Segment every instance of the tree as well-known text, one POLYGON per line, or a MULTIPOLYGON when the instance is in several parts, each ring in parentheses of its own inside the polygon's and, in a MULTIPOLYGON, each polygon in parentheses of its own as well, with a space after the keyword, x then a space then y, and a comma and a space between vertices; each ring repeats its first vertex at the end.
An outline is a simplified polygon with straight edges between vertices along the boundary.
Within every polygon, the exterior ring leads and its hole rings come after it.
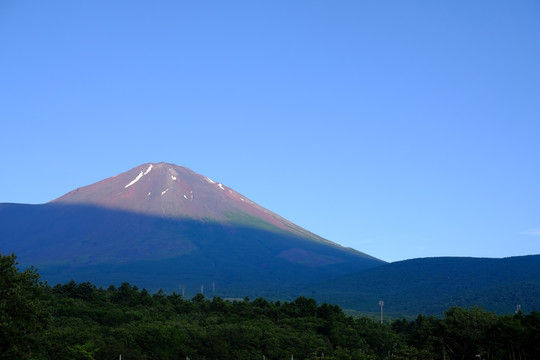
POLYGON ((23 359, 32 358, 39 347, 39 339, 47 325, 50 314, 39 296, 43 294, 44 286, 39 280, 39 276, 33 266, 19 273, 15 254, 5 255, 0 254, 0 359, 23 359))
POLYGON ((472 359, 479 355, 483 358, 489 358, 490 349, 485 345, 489 343, 489 338, 497 322, 497 317, 495 314, 485 311, 478 307, 474 307, 470 309, 465 309, 458 307, 453 307, 445 312, 445 317, 443 321, 444 331, 444 339, 445 347, 452 359, 472 359))
POLYGON ((95 355, 98 350, 92 342, 88 342, 84 344, 77 344, 72 346, 68 346, 68 350, 70 359, 75 360, 95 360, 95 355))

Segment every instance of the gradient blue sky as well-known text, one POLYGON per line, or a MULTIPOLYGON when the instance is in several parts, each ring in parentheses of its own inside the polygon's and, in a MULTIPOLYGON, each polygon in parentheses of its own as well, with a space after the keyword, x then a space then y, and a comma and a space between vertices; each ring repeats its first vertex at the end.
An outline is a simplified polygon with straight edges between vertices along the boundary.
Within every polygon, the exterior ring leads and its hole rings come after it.
POLYGON ((463 256, 500 257, 540 253, 540 3, 535 1, 30 1, 0 0, 0 153, 1 159, 0 202, 45 203, 71 190, 117 174, 146 162, 169 162, 188 167, 234 189, 258 203, 321 236, 388 261, 430 256, 463 256))

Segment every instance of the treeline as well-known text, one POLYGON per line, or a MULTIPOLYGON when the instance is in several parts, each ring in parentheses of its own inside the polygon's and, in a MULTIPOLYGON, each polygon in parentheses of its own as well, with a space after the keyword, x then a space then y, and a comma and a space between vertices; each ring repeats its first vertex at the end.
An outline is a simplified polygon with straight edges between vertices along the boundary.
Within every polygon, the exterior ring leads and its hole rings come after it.
POLYGON ((540 359, 540 313, 535 313, 498 316, 478 308, 465 309, 457 307, 450 308, 442 318, 419 316, 413 320, 398 319, 384 323, 366 317, 356 318, 346 315, 340 307, 324 303, 319 306, 313 299, 302 297, 290 302, 268 301, 262 298, 253 299, 229 300, 218 297, 208 298, 201 294, 187 300, 177 293, 166 294, 161 291, 153 294, 126 283, 117 287, 99 288, 90 283, 78 283, 72 282, 51 287, 40 282, 38 273, 32 268, 21 272, 17 269, 14 255, 4 256, 0 253, 0 359, 120 359, 126 360, 135 359, 269 359, 329 359, 373 360, 380 359, 540 359))

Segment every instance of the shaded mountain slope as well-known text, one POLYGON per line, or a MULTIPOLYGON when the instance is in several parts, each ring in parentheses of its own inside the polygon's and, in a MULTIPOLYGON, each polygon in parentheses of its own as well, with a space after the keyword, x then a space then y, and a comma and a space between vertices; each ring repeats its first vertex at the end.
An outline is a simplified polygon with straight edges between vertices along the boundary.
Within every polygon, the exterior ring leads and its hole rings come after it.
POLYGON ((90 281, 103 286, 128 281, 139 286, 154 289, 176 290, 184 288, 193 295, 204 284, 208 290, 214 282, 221 294, 238 295, 258 295, 275 293, 382 264, 353 250, 331 246, 292 234, 230 224, 207 220, 175 219, 86 206, 49 204, 41 205, 1 204, 0 209, 0 235, 2 239, 2 252, 16 252, 22 265, 36 265, 45 279, 52 283, 69 281, 72 277, 78 281, 90 281))
POLYGON ((345 307, 355 309, 370 309, 373 313, 378 312, 378 301, 383 299, 385 313, 395 316, 426 314, 440 314, 451 306, 481 306, 485 309, 499 313, 512 313, 520 304, 523 311, 540 310, 540 255, 532 255, 499 259, 447 257, 412 259, 388 264, 320 284, 305 291, 320 299, 341 304, 345 307))

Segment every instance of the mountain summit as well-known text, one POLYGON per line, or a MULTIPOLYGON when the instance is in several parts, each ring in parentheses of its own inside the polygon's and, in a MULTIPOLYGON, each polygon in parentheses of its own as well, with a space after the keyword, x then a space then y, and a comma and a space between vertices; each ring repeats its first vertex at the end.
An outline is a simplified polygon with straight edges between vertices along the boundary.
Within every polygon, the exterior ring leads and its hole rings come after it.
POLYGON ((322 239, 276 214, 260 206, 234 190, 205 176, 198 174, 187 168, 172 164, 162 162, 160 163, 148 163, 135 167, 128 171, 87 186, 74 190, 50 202, 53 204, 92 205, 110 209, 120 210, 155 216, 180 219, 185 218, 201 220, 207 219, 251 226, 256 225, 260 226, 264 223, 299 235, 322 239))
POLYGON ((88 281, 105 286, 126 281, 148 289, 185 290, 194 295, 205 283, 220 295, 281 296, 286 292, 293 292, 312 284, 383 264, 383 262, 359 251, 344 247, 315 235, 257 204, 234 190, 186 168, 164 162, 143 164, 128 171, 87 186, 76 189, 48 203, 39 205, 11 204, 0 204, 0 252, 5 253, 15 252, 21 265, 35 265, 48 283, 65 282, 71 280, 88 281))

